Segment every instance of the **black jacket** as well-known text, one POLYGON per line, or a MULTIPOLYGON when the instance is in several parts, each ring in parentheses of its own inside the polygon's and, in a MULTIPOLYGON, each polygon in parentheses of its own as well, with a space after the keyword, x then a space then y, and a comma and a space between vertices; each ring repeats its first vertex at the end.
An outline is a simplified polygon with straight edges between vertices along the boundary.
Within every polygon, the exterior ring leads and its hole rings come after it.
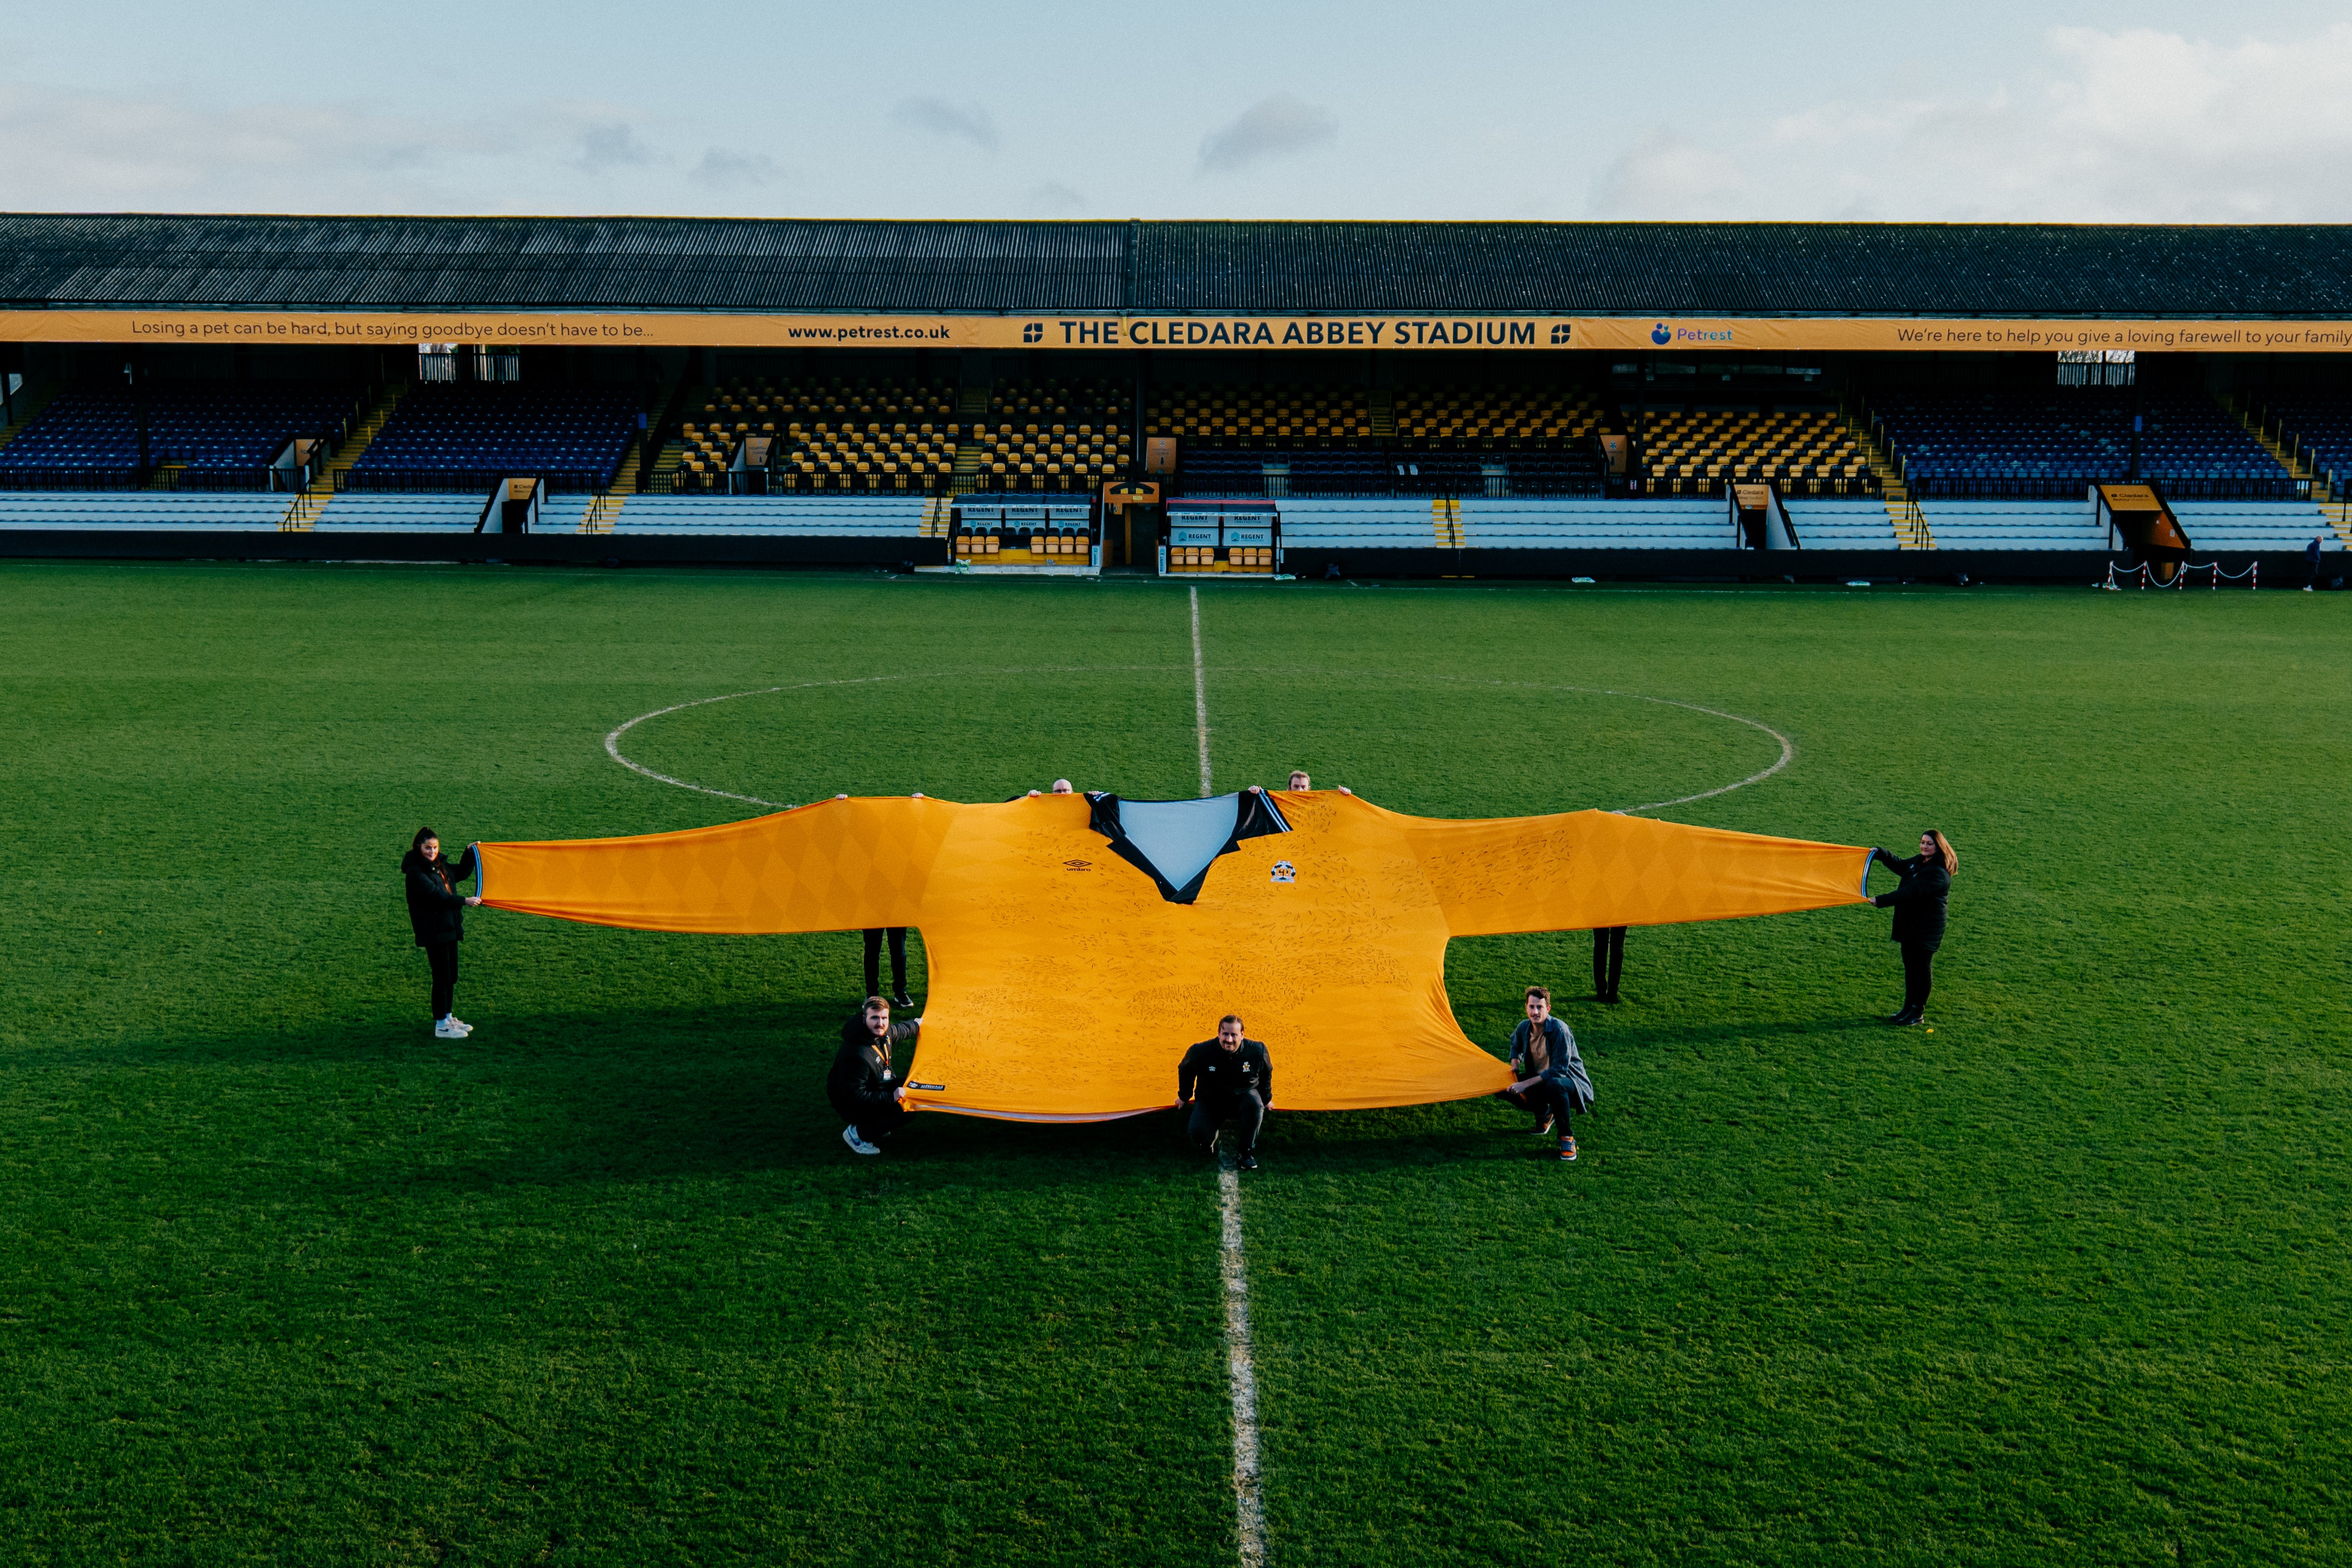
POLYGON ((1884 849, 1874 848, 1872 856, 1895 872, 1902 880, 1895 890, 1877 896, 1874 901, 1878 907, 1895 909, 1890 939, 1902 943, 1932 951, 1938 948, 1947 922, 1947 900, 1952 879, 1938 856, 1918 856, 1898 860, 1884 849))
POLYGON ((1574 1112, 1582 1113, 1594 1100, 1594 1091, 1571 1033, 1562 1020, 1555 1016, 1546 1018, 1547 1064, 1538 1073, 1528 1058, 1533 1021, 1522 1019, 1515 1030, 1508 1046, 1514 1063, 1523 1062, 1529 1075, 1551 1079, 1570 1095, 1574 1112))
POLYGON ((1237 1098, 1255 1089, 1267 1105, 1273 1102, 1270 1059, 1265 1044, 1246 1038, 1234 1052, 1226 1052, 1215 1038, 1191 1046, 1179 1066, 1179 1101, 1191 1101, 1196 1092, 1219 1099, 1237 1098))
MULTIPOLYGON (((891 1109, 896 1103, 894 1091, 904 1081, 889 1050, 868 1031, 861 1013, 851 1016, 842 1027, 842 1042, 825 1080, 828 1098, 835 1110, 851 1121, 891 1109)), ((919 1022, 893 1022, 888 1028, 887 1046, 917 1039, 919 1022)))
POLYGON ((475 877, 478 868, 475 848, 470 845, 454 865, 445 858, 427 861, 420 851, 412 848, 402 860, 407 908, 416 945, 422 947, 458 942, 463 936, 464 897, 456 890, 455 884, 475 877))

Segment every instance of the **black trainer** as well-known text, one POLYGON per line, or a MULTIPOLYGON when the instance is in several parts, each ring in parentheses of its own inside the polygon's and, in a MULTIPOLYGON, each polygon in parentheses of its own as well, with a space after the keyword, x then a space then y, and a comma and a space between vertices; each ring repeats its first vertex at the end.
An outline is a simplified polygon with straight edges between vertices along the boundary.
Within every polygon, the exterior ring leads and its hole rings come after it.
POLYGON ((1258 1167, 1258 1162, 1254 1153, 1244 1152, 1237 1162, 1237 1169, 1241 1171, 1255 1171, 1258 1167))

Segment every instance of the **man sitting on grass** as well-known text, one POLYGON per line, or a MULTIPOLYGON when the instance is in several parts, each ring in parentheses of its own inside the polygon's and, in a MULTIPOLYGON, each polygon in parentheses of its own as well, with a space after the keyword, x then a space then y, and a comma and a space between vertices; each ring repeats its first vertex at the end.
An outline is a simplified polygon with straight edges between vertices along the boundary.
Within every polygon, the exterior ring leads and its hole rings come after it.
POLYGON ((1220 1122, 1229 1116, 1234 1120, 1243 1142, 1236 1166, 1244 1172, 1257 1169, 1254 1147, 1271 1102, 1271 1066, 1265 1044, 1244 1038, 1243 1020, 1229 1014, 1219 1022, 1217 1037, 1191 1046, 1180 1064, 1178 1109, 1189 1110, 1187 1135, 1203 1153, 1213 1152, 1220 1122))
POLYGON ((921 1018, 894 1025, 890 1022, 888 1000, 877 994, 868 996, 860 1014, 850 1018, 843 1026, 842 1042, 828 1075, 827 1092, 833 1107, 850 1121, 841 1135, 850 1150, 861 1155, 879 1154, 880 1142, 912 1116, 903 1108, 904 1084, 897 1079, 891 1057, 895 1043, 918 1040, 921 1018))
POLYGON ((1572 1113, 1588 1110, 1594 1093, 1570 1031, 1563 1022, 1550 1016, 1548 988, 1531 984, 1526 991, 1527 1020, 1517 1026, 1510 1042, 1512 1069, 1531 1075, 1512 1085, 1511 1096, 1536 1111, 1535 1136, 1544 1137, 1558 1130, 1558 1159, 1572 1162, 1579 1156, 1570 1121, 1572 1113))

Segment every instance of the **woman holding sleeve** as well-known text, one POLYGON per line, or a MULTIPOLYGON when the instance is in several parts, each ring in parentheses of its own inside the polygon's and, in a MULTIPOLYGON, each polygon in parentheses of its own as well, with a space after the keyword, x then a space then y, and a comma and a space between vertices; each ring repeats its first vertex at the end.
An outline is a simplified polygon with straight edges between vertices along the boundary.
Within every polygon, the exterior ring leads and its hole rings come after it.
POLYGON ((432 1004, 436 1038, 462 1039, 471 1032, 471 1026, 455 1018, 452 1009, 457 972, 457 944, 462 940, 464 909, 480 905, 480 897, 458 894, 454 884, 478 875, 477 851, 470 846, 454 867, 440 855, 440 842, 434 828, 419 829, 402 864, 408 911, 416 945, 425 951, 432 973, 432 1004))
POLYGON ((1958 855, 1940 831, 1927 830, 1920 837, 1918 855, 1898 860, 1884 848, 1873 848, 1872 859, 1893 869, 1901 879, 1895 889, 1877 896, 1874 901, 1878 907, 1895 909, 1890 938, 1901 946, 1906 992, 1902 1010, 1885 1021, 1896 1026, 1920 1024, 1932 986, 1932 962, 1947 926, 1947 900, 1958 855))

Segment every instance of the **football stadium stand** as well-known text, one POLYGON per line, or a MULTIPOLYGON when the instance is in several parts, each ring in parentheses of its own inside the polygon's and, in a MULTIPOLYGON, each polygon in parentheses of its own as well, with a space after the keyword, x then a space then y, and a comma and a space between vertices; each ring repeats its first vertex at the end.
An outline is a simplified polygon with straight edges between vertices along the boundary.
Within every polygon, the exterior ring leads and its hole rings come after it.
POLYGON ((955 568, 1267 570, 1275 536, 1319 572, 1343 549, 1380 569, 1442 574, 1641 572, 1748 574, 1744 551, 1819 552, 1818 575, 2003 574, 2087 581, 2115 554, 2295 555, 2307 538, 2352 539, 2352 226, 1115 223, 919 223, 671 219, 198 217, 0 214, 0 527, 25 553, 138 554, 171 537, 239 532, 238 551, 319 557, 339 548, 405 558, 866 562, 955 568), (1171 537, 1177 515, 1220 517, 1213 546, 1171 537))
MULTIPOLYGON (((1879 431, 1899 459, 1912 492, 1918 496, 2054 494, 2133 477, 2134 411, 2131 396, 2106 387, 2076 391, 1904 391, 1880 395, 1872 400, 1879 431)), ((2200 393, 2147 394, 2137 416, 2143 422, 2137 475, 2181 491, 2284 500, 2294 496, 2294 480, 2255 437, 2213 399, 2200 393)))
MULTIPOLYGON (((222 488, 268 489, 269 467, 293 439, 334 438, 347 426, 356 409, 357 389, 343 385, 158 387, 144 393, 149 469, 170 469, 163 481, 229 482, 222 488)), ((58 482, 130 485, 141 482, 139 427, 142 397, 127 389, 62 391, 0 449, 0 486, 28 488, 58 482)))
POLYGON ((129 531, 277 531, 287 510, 287 497, 265 492, 62 490, 0 491, 0 530, 129 531))
POLYGON ((977 491, 1092 491, 1125 472, 1134 461, 1131 418, 1123 413, 1116 392, 1099 382, 1020 381, 992 389, 986 418, 971 426, 965 436, 972 449, 969 484, 957 487, 977 491))
POLYGON ((1954 500, 1937 502, 1927 510, 1937 547, 1943 549, 2022 551, 2103 551, 2110 548, 2107 530, 2087 491, 2074 500, 1954 500))
POLYGON ((1180 458, 1174 493, 1192 496, 1306 497, 1599 495, 1603 486, 1593 438, 1608 416, 1594 395, 1580 388, 1416 386, 1395 389, 1307 386, 1196 387, 1171 393, 1146 411, 1149 435, 1175 439, 1180 458))
MULTIPOLYGON (((925 509, 919 498, 843 494, 806 497, 785 495, 708 497, 692 495, 642 495, 632 499, 614 517, 607 532, 625 535, 762 535, 834 537, 898 537, 910 541, 920 536, 925 509)), ((577 520, 556 516, 551 509, 541 516, 541 530, 545 532, 577 520)))
POLYGON ((344 485, 351 489, 479 489, 505 475, 541 475, 557 490, 598 490, 611 485, 643 416, 639 399, 629 393, 564 388, 541 389, 495 384, 418 385, 403 397, 396 412, 350 470, 344 485))
POLYGON ((2324 550, 2344 549, 2344 542, 2326 513, 2316 504, 2246 501, 2177 500, 2168 503, 2196 552, 2294 552, 2303 550, 2310 539, 2320 538, 2324 550))
POLYGON ((1895 550, 1902 545, 1886 508, 1877 500, 1790 496, 1784 503, 1801 549, 1895 550))
POLYGON ((1865 451, 1844 418, 1830 411, 1727 411, 1646 415, 1637 423, 1647 490, 1654 495, 1717 495, 1728 483, 1769 483, 1789 495, 1869 495, 1878 488, 1865 451))
POLYGON ((486 496, 478 493, 418 491, 411 492, 350 492, 338 496, 308 527, 318 532, 388 532, 473 533, 482 520, 486 496))
POLYGON ((2341 497, 2352 482, 2352 395, 2290 394, 2271 398, 2256 423, 2290 455, 2289 461, 2299 460, 2320 478, 2334 494, 2341 497))

